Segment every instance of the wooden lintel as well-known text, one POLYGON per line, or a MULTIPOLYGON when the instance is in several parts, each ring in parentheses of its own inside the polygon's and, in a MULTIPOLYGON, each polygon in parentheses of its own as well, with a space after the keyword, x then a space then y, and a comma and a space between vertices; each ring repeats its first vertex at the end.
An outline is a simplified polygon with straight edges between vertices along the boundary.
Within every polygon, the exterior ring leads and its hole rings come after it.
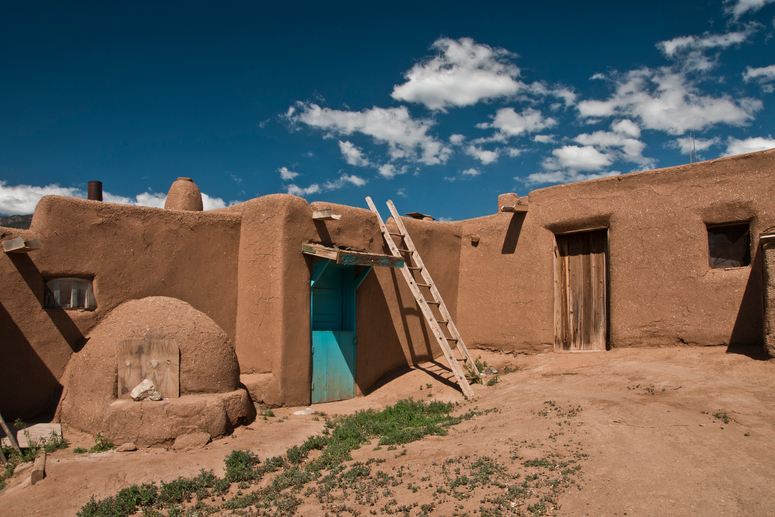
POLYGON ((322 210, 318 210, 313 212, 313 220, 337 220, 341 219, 342 215, 333 215, 331 209, 324 209, 322 210))
POLYGON ((527 212, 529 207, 528 205, 522 205, 516 204, 518 205, 506 206, 502 206, 501 209, 502 212, 527 212))
POLYGON ((42 248, 42 244, 40 240, 36 238, 26 241, 21 237, 10 239, 3 242, 3 248, 5 253, 27 253, 42 248))
POLYGON ((404 259, 382 254, 374 254, 344 250, 312 244, 303 244, 302 249, 303 253, 330 260, 340 265, 355 266, 370 266, 400 268, 404 267, 404 259))

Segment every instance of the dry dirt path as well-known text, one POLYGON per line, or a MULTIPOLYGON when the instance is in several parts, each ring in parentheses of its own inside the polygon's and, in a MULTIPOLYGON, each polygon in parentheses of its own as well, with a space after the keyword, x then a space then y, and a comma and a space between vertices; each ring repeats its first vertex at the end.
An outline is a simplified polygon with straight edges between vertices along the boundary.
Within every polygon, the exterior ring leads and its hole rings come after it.
MULTIPOLYGON (((503 497, 524 486, 531 496, 508 499, 500 509, 504 516, 525 512, 550 492, 552 482, 558 485, 543 507, 547 515, 594 516, 775 515, 775 362, 758 361, 742 355, 726 354, 723 348, 618 349, 604 353, 554 354, 515 357, 483 351, 472 351, 494 367, 516 366, 517 371, 501 376, 495 386, 475 386, 477 399, 466 403, 451 383, 445 369, 430 363, 401 374, 366 397, 314 407, 328 414, 348 414, 364 408, 379 409, 402 398, 462 402, 459 412, 493 410, 451 428, 448 436, 432 437, 392 450, 367 445, 353 453, 354 461, 379 460, 373 465, 395 480, 389 496, 381 496, 374 505, 355 501, 354 494, 335 490, 323 503, 310 496, 297 508, 297 515, 403 514, 414 515, 482 515, 496 506, 482 500, 503 497), (475 486, 472 475, 475 463, 485 456, 504 468, 499 486, 475 486), (553 470, 539 464, 546 459, 564 465, 553 470), (727 413, 728 423, 712 415, 727 413), (468 473, 468 485, 459 481, 468 473)), ((324 419, 291 415, 297 408, 274 409, 275 417, 257 421, 202 449, 182 452, 148 449, 129 453, 73 454, 74 446, 90 447, 93 438, 65 430, 71 448, 49 455, 46 479, 33 486, 18 477, 0 495, 0 515, 17 516, 36 515, 73 516, 93 495, 100 500, 129 485, 194 476, 203 468, 223 476, 223 459, 231 450, 248 449, 263 459, 280 454, 323 430, 324 419)))

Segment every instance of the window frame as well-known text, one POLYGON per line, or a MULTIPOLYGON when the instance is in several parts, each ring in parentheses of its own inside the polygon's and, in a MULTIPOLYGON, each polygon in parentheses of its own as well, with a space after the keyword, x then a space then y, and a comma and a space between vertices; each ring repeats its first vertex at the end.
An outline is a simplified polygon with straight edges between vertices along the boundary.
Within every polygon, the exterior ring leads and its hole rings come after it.
MULTIPOLYGON (((747 268, 751 266, 752 260, 752 250, 751 221, 735 221, 732 222, 713 224, 706 223, 708 263, 711 270, 723 270, 747 268), (734 228, 736 227, 742 229, 744 226, 746 239, 745 249, 743 255, 738 259, 731 256, 731 248, 728 249, 729 253, 724 256, 719 253, 720 248, 714 249, 714 244, 712 241, 713 235, 725 235, 721 232, 715 232, 713 230, 734 228), (737 261, 741 265, 719 264, 720 261, 737 261), (714 257, 714 250, 716 252, 714 257)), ((726 242, 731 242, 728 238, 726 242)))
POLYGON ((93 279, 80 277, 54 277, 45 279, 44 290, 44 308, 48 310, 83 310, 92 311, 96 309, 97 305, 94 295, 93 283, 93 279), (69 305, 63 305, 61 295, 61 282, 70 282, 70 290, 69 305), (82 293, 83 295, 83 305, 78 305, 82 293), (75 307, 72 301, 75 299, 75 307))

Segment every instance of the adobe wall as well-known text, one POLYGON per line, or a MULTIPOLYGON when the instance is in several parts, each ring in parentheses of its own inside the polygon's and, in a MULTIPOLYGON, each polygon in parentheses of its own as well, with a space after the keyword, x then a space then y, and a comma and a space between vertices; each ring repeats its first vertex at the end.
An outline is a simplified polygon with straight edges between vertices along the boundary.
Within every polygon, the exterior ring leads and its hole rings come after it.
MULTIPOLYGON (((182 300, 210 316, 234 341, 236 328, 237 257, 240 223, 235 215, 177 211, 121 205, 47 195, 38 203, 29 232, 23 234, 41 239, 44 248, 25 254, 0 254, 0 327, 3 337, 0 341, 0 393, 0 411, 6 418, 27 417, 54 407, 61 389, 59 382, 70 356, 81 347, 89 330, 112 309, 125 301, 152 296, 166 296, 182 300), (43 310, 44 277, 92 277, 97 310, 43 310)), ((18 230, 0 229, 7 239, 17 235, 18 230)))
MULTIPOLYGON (((303 198, 282 194, 258 198, 218 212, 241 213, 242 223, 240 246, 236 351, 245 383, 256 401, 272 405, 308 404, 310 400, 311 358, 310 301, 310 280, 313 269, 313 258, 301 252, 304 243, 342 246, 374 253, 389 254, 375 217, 369 210, 328 203, 307 204, 303 198), (331 207, 334 214, 343 216, 338 220, 312 221, 313 211, 331 207)), ((356 292, 356 330, 358 339, 356 357, 356 386, 359 391, 365 391, 386 373, 441 353, 427 346, 428 331, 412 296, 399 272, 376 267, 356 292)), ((459 237, 455 235, 455 225, 444 223, 429 223, 406 220, 424 260, 439 271, 437 282, 452 311, 456 309, 459 237)))
POLYGON ((775 223, 775 150, 758 153, 547 188, 529 193, 529 211, 524 215, 503 213, 464 222, 458 319, 461 333, 473 345, 526 353, 554 348, 554 234, 607 226, 608 232, 609 347, 693 344, 745 346, 761 342, 762 319, 761 264, 757 234, 775 223), (752 266, 734 269, 710 269, 706 224, 711 224, 750 221, 752 266), (472 234, 481 236, 477 247, 469 243, 472 234))

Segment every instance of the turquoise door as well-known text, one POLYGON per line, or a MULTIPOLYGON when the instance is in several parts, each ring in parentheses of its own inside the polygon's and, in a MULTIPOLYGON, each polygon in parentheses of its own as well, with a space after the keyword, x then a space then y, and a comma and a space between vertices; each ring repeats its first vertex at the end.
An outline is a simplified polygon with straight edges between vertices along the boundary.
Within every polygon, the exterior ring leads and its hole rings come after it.
POLYGON ((354 397, 355 361, 355 306, 354 268, 327 264, 323 261, 315 261, 315 268, 325 268, 317 278, 311 290, 312 365, 312 403, 342 400, 354 397))

